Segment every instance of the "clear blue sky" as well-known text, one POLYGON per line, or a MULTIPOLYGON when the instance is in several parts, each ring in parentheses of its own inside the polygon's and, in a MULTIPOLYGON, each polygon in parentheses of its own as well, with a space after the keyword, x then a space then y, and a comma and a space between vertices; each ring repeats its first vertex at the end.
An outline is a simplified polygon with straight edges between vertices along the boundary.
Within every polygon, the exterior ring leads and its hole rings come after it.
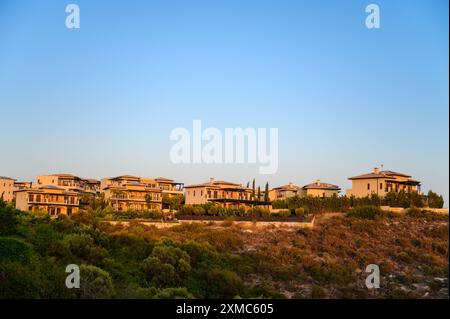
POLYGON ((70 1, 10 1, 0 0, 0 133, 1 139, 0 174, 21 179, 31 179, 38 174, 65 172, 97 178, 125 173, 176 178, 187 183, 204 181, 212 176, 244 183, 254 177, 262 184, 267 180, 273 187, 290 181, 302 185, 319 179, 340 185, 344 190, 350 186, 347 177, 364 173, 381 164, 387 169, 409 173, 422 182, 424 190, 432 189, 443 194, 448 204, 449 180, 448 1, 377 1, 381 10, 381 30, 370 30, 365 27, 365 8, 371 1, 76 1, 81 10, 81 30, 65 29, 65 7, 70 1), (193 119, 201 119, 206 127, 279 127, 279 173, 271 176, 258 176, 258 165, 176 165, 169 162, 170 132, 175 127, 191 127, 193 119))

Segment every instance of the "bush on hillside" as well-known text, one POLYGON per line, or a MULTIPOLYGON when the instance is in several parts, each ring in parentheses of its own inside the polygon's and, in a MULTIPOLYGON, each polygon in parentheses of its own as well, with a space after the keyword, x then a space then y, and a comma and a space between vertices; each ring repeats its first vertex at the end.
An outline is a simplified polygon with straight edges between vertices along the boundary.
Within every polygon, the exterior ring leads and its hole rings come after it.
POLYGON ((352 218, 365 219, 374 220, 379 218, 382 217, 383 213, 380 207, 368 205, 366 206, 362 206, 356 207, 347 212, 346 215, 347 217, 352 218))

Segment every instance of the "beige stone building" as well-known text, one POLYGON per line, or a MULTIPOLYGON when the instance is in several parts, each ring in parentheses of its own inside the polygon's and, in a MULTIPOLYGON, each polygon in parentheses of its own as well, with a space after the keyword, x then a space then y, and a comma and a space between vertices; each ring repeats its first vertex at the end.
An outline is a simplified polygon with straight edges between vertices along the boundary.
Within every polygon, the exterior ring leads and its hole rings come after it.
POLYGON ((16 208, 25 211, 44 211, 49 213, 51 217, 56 217, 62 215, 67 215, 69 216, 77 212, 80 208, 81 192, 69 191, 63 188, 55 186, 45 186, 21 189, 15 191, 16 201, 16 208))
POLYGON ((2 195, 5 201, 9 202, 13 201, 14 197, 14 192, 18 190, 31 187, 31 182, 19 182, 12 178, 1 176, 0 177, 0 197, 2 197, 2 195))
POLYGON ((36 187, 49 186, 53 186, 58 187, 64 189, 68 191, 72 191, 82 193, 89 193, 93 195, 97 195, 100 190, 100 181, 95 179, 81 178, 77 176, 70 174, 52 174, 50 175, 41 175, 36 177, 34 185, 36 187))
POLYGON ((3 176, 0 176, 0 197, 3 197, 3 200, 9 202, 13 201, 15 188, 14 185, 15 179, 3 176))
POLYGON ((140 177, 129 175, 123 175, 115 177, 102 179, 101 184, 101 189, 105 194, 105 198, 110 201, 112 207, 117 210, 142 210, 151 209, 162 210, 162 200, 163 196, 183 195, 183 184, 167 178, 152 178, 140 177))
POLYGON ((185 186, 185 203, 189 205, 212 203, 215 203, 224 207, 231 207, 236 208, 240 206, 249 206, 267 204, 257 200, 252 200, 252 194, 253 192, 251 188, 244 187, 240 184, 220 180, 216 181, 212 177, 209 182, 185 186))
POLYGON ((292 183, 278 187, 274 188, 269 191, 269 197, 270 201, 279 200, 284 200, 291 197, 295 196, 299 196, 301 197, 305 196, 324 197, 330 197, 334 195, 338 195, 341 190, 339 186, 333 184, 321 182, 319 179, 316 182, 305 185, 301 187, 296 185, 292 183))
POLYGON ((347 190, 347 196, 364 197, 373 194, 383 197, 389 192, 398 192, 402 191, 409 192, 420 192, 421 185, 420 181, 415 180, 409 175, 392 171, 384 170, 379 170, 379 168, 375 168, 372 172, 348 178, 352 181, 352 188, 347 190))
POLYGON ((305 192, 305 190, 301 187, 296 185, 291 182, 288 184, 284 185, 274 188, 269 191, 269 200, 272 201, 279 200, 283 200, 297 195, 298 196, 304 196, 305 192))
POLYGON ((306 197, 307 196, 322 197, 331 197, 334 195, 338 195, 340 191, 341 190, 339 186, 333 184, 321 182, 322 181, 318 179, 316 182, 308 184, 302 187, 305 192, 306 197))

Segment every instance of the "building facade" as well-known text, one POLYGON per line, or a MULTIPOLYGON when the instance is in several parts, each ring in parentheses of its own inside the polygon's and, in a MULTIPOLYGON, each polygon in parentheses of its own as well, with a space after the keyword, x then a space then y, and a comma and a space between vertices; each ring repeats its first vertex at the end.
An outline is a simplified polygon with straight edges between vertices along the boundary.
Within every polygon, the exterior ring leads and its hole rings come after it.
POLYGON ((53 174, 49 175, 41 175, 36 177, 34 185, 36 187, 49 186, 53 186, 65 189, 65 190, 70 191, 82 193, 88 193, 93 195, 97 195, 100 191, 100 181, 95 179, 81 178, 77 176, 70 174, 53 174))
POLYGON ((348 178, 352 181, 352 188, 347 190, 347 196, 363 197, 375 194, 383 198, 388 192, 398 192, 402 191, 407 192, 421 192, 421 185, 420 181, 415 180, 409 175, 392 171, 384 170, 379 170, 379 168, 375 168, 372 172, 348 178))
POLYGON ((69 216, 77 212, 80 208, 80 204, 81 194, 78 192, 65 190, 64 188, 53 186, 42 186, 40 187, 26 188, 15 191, 16 201, 16 208, 25 211, 44 211, 50 214, 51 217, 57 217, 61 215, 65 215, 69 216))
POLYGON ((308 184, 302 187, 304 191, 306 196, 323 197, 323 198, 327 197, 331 197, 335 195, 337 196, 339 193, 341 189, 339 186, 333 184, 321 182, 322 181, 318 179, 316 182, 308 184))
POLYGON ((245 206, 250 207, 256 205, 263 205, 268 204, 258 199, 253 199, 253 190, 250 188, 244 187, 240 184, 220 180, 216 181, 212 177, 209 182, 185 186, 185 203, 189 205, 203 204, 210 203, 214 203, 224 207, 228 207, 237 208, 241 206, 245 206))
POLYGON ((304 196, 305 190, 301 187, 296 185, 291 182, 288 184, 284 185, 274 188, 269 191, 269 200, 271 201, 280 200, 284 200, 290 197, 297 196, 304 196))
POLYGON ((161 210, 163 196, 183 195, 183 184, 170 179, 158 177, 159 178, 150 178, 127 175, 123 175, 115 177, 102 179, 101 184, 101 188, 105 195, 105 199, 109 200, 112 207, 116 210, 145 210, 149 209, 161 210))
POLYGON ((15 179, 3 176, 0 176, 0 198, 3 198, 4 201, 10 202, 13 200, 14 196, 15 187, 14 186, 15 179))
POLYGON ((291 197, 295 196, 299 196, 301 197, 305 196, 324 197, 330 197, 334 195, 338 195, 341 190, 339 186, 333 184, 321 182, 319 179, 316 182, 305 185, 301 187, 296 185, 292 183, 271 189, 269 192, 269 197, 270 201, 279 200, 284 200, 291 197))
POLYGON ((15 191, 22 189, 29 188, 31 188, 31 182, 20 182, 15 179, 7 177, 1 176, 0 177, 0 198, 3 197, 3 200, 8 202, 12 202, 15 196, 15 191))

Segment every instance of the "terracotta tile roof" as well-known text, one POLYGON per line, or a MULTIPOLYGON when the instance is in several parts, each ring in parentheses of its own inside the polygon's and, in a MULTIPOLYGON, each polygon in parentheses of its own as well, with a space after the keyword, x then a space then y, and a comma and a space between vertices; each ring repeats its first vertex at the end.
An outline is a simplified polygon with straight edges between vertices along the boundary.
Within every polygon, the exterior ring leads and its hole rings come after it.
POLYGON ((405 174, 392 171, 380 171, 378 172, 373 172, 365 174, 355 176, 348 178, 349 180, 358 179, 363 179, 378 178, 382 178, 395 179, 395 176, 400 176, 408 178, 412 176, 405 174))
POLYGON ((272 189, 275 190, 281 190, 290 191, 301 190, 301 187, 298 186, 294 184, 290 183, 289 184, 283 185, 272 189))
POLYGON ((364 179, 379 178, 396 179, 390 175, 381 172, 377 173, 371 172, 373 173, 369 173, 355 176, 348 178, 349 180, 360 179, 364 179))
POLYGON ((340 187, 336 185, 328 183, 320 182, 321 183, 315 182, 313 183, 308 184, 304 186, 303 185, 303 189, 315 189, 332 190, 340 190, 340 187))
POLYGON ((0 179, 4 179, 13 180, 17 180, 9 177, 1 176, 0 176, 0 179))
POLYGON ((401 173, 388 170, 384 171, 379 172, 390 176, 393 175, 407 177, 411 177, 411 175, 409 175, 401 173))

